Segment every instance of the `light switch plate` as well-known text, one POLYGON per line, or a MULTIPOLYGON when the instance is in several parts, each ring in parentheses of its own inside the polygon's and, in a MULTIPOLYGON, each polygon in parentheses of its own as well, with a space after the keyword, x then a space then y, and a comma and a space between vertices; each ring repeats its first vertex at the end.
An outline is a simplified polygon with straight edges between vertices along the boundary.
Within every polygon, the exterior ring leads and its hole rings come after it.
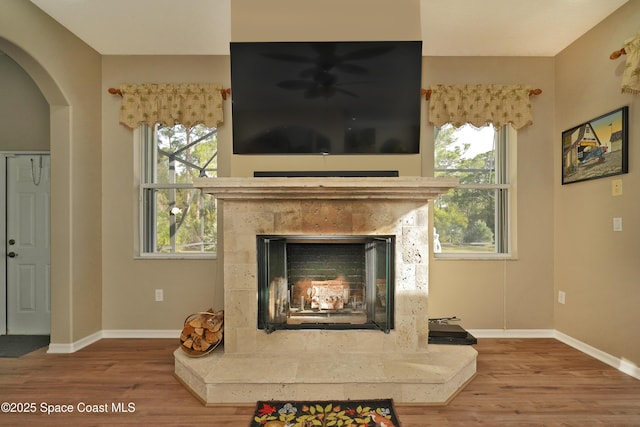
POLYGON ((612 196, 619 196, 623 194, 622 185, 622 180, 620 179, 615 179, 611 181, 612 187, 612 196))

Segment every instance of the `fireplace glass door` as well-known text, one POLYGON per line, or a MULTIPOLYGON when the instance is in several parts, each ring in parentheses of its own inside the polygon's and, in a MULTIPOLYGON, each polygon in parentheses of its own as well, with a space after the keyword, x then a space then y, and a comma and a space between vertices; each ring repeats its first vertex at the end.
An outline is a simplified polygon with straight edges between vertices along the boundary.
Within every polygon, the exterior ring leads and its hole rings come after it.
POLYGON ((376 329, 386 332, 393 328, 394 306, 394 236, 266 236, 257 236, 258 270, 258 328, 270 332, 280 329, 376 329))

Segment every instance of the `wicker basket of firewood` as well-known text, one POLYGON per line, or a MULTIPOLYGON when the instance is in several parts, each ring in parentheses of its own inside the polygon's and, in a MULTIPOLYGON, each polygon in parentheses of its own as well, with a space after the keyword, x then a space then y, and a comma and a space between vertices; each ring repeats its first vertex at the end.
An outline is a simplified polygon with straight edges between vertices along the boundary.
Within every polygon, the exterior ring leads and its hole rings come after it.
POLYGON ((189 356, 196 357, 200 357, 209 354, 223 341, 224 317, 224 311, 222 310, 215 312, 211 309, 207 311, 194 313, 190 315, 185 319, 183 329, 180 338, 181 347, 189 356))

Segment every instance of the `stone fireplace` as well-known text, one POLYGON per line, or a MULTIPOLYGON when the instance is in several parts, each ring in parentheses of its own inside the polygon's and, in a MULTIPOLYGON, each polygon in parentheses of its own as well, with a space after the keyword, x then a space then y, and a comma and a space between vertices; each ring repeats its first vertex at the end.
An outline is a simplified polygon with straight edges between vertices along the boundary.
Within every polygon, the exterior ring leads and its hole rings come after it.
MULTIPOLYGON (((233 178, 199 179, 195 185, 219 198, 223 221, 222 249, 218 252, 224 267, 224 303, 225 317, 224 346, 204 358, 190 358, 179 349, 175 353, 175 371, 178 378, 206 404, 245 403, 268 399, 358 399, 391 397, 398 403, 444 403, 475 375, 476 351, 471 346, 428 345, 428 274, 429 246, 428 201, 458 184, 454 181, 430 178, 406 177, 382 178, 326 178, 233 178), (293 237, 292 244, 315 243, 335 244, 340 238, 351 244, 365 244, 374 238, 381 238, 392 246, 392 265, 384 283, 386 302, 375 300, 380 277, 362 278, 375 285, 362 288, 355 276, 348 280, 338 275, 309 279, 324 298, 316 299, 312 308, 312 294, 286 281, 265 287, 262 298, 279 293, 270 305, 259 309, 261 271, 259 266, 260 236, 293 237), (334 327, 297 327, 291 310, 311 315, 310 323, 331 323, 334 327), (381 312, 389 313, 390 304, 394 308, 384 327, 335 327, 340 324, 376 324, 381 312), (279 323, 291 326, 265 330, 259 319, 271 316, 279 323), (344 317, 335 322, 326 322, 327 317, 338 313, 344 317), (364 315, 364 322, 355 314, 364 315)), ((279 273, 262 279, 270 284, 279 273)))

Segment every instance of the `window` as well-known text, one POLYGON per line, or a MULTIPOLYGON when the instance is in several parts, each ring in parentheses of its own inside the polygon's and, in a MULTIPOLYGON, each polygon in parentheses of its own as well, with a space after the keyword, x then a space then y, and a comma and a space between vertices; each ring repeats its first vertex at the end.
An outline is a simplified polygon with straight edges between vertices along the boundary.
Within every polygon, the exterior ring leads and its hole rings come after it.
POLYGON ((510 219, 514 180, 512 174, 515 168, 511 167, 515 136, 515 132, 511 126, 505 126, 496 130, 490 124, 479 129, 467 124, 457 129, 450 125, 446 125, 436 130, 434 164, 434 173, 436 177, 454 177, 459 179, 461 186, 438 198, 434 203, 434 251, 439 257, 443 255, 477 257, 511 254, 510 219))
POLYGON ((157 125, 153 128, 145 125, 140 127, 141 140, 140 215, 141 233, 140 255, 158 254, 168 256, 180 256, 196 254, 215 255, 217 242, 217 214, 215 198, 192 187, 192 178, 197 177, 217 177, 217 129, 198 125, 189 128, 179 125, 168 127, 157 125))

